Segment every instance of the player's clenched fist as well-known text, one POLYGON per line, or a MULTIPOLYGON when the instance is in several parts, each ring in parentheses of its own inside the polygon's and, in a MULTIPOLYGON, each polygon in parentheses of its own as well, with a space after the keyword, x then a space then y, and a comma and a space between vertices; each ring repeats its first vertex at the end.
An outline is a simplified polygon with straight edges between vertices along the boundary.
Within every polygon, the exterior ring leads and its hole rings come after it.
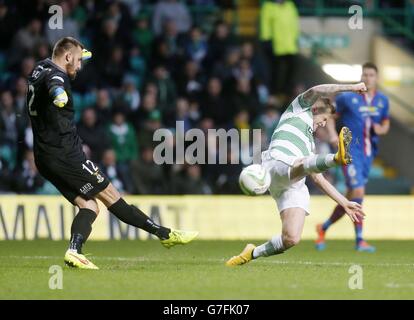
POLYGON ((365 93, 367 90, 366 86, 364 82, 360 82, 362 83, 355 84, 353 85, 353 89, 352 91, 359 93, 365 93))

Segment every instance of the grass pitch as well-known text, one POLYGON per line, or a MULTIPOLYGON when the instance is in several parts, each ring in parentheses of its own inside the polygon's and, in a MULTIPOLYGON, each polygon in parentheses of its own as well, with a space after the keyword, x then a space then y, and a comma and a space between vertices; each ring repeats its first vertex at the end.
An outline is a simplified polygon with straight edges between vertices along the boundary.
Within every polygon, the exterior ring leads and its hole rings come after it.
POLYGON ((169 250, 162 247, 158 241, 122 241, 88 242, 83 251, 92 253, 91 260, 100 267, 99 271, 71 269, 63 265, 63 257, 68 242, 39 240, 35 241, 0 241, 0 299, 265 299, 414 299, 414 253, 412 241, 372 241, 377 247, 377 253, 360 253, 353 251, 353 241, 330 241, 326 250, 322 252, 316 252, 311 241, 305 241, 282 255, 261 259, 240 267, 229 268, 224 265, 226 259, 240 252, 246 241, 196 241, 186 246, 175 247, 169 250), (363 273, 363 289, 350 290, 348 285, 351 274, 348 269, 355 264, 361 265, 363 273), (63 266, 63 289, 50 290, 49 285, 50 274, 49 268, 53 265, 63 266))

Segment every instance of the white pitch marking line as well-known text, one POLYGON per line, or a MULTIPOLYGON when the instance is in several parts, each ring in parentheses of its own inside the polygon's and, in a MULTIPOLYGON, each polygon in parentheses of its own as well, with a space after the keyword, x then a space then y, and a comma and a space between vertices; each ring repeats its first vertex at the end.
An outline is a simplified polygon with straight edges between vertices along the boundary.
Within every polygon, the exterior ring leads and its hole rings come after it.
MULTIPOLYGON (((113 261, 113 260, 120 261, 149 261, 151 260, 145 257, 100 257, 94 256, 94 259, 102 260, 106 260, 113 261)), ((31 259, 40 260, 57 259, 61 259, 64 257, 62 256, 3 256, 6 257, 10 258, 31 259)), ((1 255, 0 258, 2 257, 1 255)), ((152 260, 155 261, 157 260, 152 260)))
MULTIPOLYGON (((414 263, 372 263, 350 262, 319 262, 313 261, 279 260, 266 260, 262 259, 260 263, 271 264, 288 264, 311 265, 338 266, 350 266, 356 264, 363 266, 367 266, 392 267, 396 267, 400 266, 409 267, 414 267, 414 263)), ((108 256, 104 257, 94 256, 93 259, 101 260, 116 261, 128 261, 132 262, 141 261, 166 261, 163 259, 153 259, 145 257, 112 257, 108 256)), ((18 256, 12 255, 14 256, 2 256, 10 258, 31 259, 36 259, 40 260, 45 259, 60 259, 64 256, 18 256)), ((220 262, 224 262, 226 259, 200 259, 197 261, 220 262)))
POLYGON ((290 264, 311 265, 316 265, 337 266, 349 266, 357 264, 363 266, 371 266, 392 267, 401 266, 414 267, 414 263, 372 263, 350 262, 327 262, 305 261, 298 261, 290 260, 292 261, 280 260, 274 260, 270 261, 263 261, 261 262, 272 264, 290 264))
POLYGON ((393 282, 389 282, 391 283, 387 283, 384 285, 388 288, 396 289, 404 287, 407 288, 414 288, 414 283, 407 283, 401 284, 393 282))

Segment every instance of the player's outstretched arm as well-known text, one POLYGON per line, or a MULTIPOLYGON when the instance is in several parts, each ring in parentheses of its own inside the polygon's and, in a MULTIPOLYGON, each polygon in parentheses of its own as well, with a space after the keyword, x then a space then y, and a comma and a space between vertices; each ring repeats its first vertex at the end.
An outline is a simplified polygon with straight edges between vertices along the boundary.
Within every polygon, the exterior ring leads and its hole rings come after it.
POLYGON ((339 193, 333 185, 327 181, 321 173, 317 173, 311 174, 311 176, 317 186, 332 199, 336 202, 343 207, 346 213, 354 223, 354 221, 358 222, 363 219, 365 215, 362 210, 362 206, 355 202, 350 201, 344 197, 341 193, 339 193))
POLYGON ((359 93, 367 91, 365 84, 363 82, 355 84, 348 84, 344 85, 340 84, 328 84, 318 85, 308 89, 303 95, 304 102, 310 105, 314 104, 318 98, 323 97, 329 97, 335 94, 342 92, 350 91, 359 93))

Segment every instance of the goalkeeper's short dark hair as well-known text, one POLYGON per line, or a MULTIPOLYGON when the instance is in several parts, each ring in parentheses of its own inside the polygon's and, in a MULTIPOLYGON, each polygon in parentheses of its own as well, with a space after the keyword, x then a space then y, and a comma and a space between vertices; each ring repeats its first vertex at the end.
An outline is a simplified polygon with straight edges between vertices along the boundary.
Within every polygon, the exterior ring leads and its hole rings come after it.
POLYGON ((52 57, 56 57, 60 56, 74 47, 80 47, 78 48, 84 49, 84 47, 82 43, 76 39, 72 37, 64 37, 57 41, 53 49, 52 57))

